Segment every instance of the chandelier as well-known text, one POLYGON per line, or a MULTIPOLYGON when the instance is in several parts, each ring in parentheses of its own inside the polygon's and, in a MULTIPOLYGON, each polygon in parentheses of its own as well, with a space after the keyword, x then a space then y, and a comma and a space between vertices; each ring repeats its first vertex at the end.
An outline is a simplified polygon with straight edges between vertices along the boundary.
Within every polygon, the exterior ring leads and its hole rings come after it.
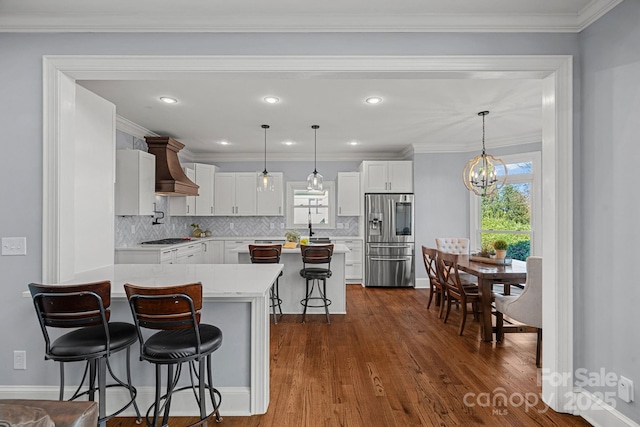
POLYGON ((323 191, 323 179, 322 175, 317 172, 316 164, 317 150, 317 129, 320 127, 317 125, 312 125, 311 128, 314 129, 314 171, 308 175, 307 180, 307 189, 314 191, 323 191))
POLYGON ((271 126, 264 124, 261 126, 264 130, 264 169, 262 173, 258 175, 257 184, 257 191, 262 192, 270 191, 274 191, 274 183, 273 176, 267 171, 266 164, 266 158, 267 148, 266 150, 267 142, 267 130, 271 126))
POLYGON ((489 111, 482 111, 477 114, 482 117, 483 128, 482 139, 482 153, 468 161, 463 171, 463 181, 467 189, 482 197, 491 195, 497 190, 503 186, 507 178, 507 171, 506 164, 500 159, 485 153, 485 116, 489 114, 489 111), (497 168, 502 168, 502 174, 498 176, 497 168))

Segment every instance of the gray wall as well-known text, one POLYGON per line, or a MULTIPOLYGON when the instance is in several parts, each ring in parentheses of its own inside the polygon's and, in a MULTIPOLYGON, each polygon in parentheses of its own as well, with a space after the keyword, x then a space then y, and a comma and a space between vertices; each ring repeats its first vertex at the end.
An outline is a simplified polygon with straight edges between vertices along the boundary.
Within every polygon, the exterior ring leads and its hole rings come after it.
MULTIPOLYGON (((7 385, 57 384, 57 374, 53 364, 42 359, 43 344, 30 301, 20 295, 30 281, 41 281, 42 212, 42 55, 82 54, 155 55, 206 55, 211 54, 260 55, 288 54, 299 55, 355 55, 380 54, 397 55, 570 54, 576 57, 575 76, 579 75, 579 36, 575 34, 413 34, 409 33, 389 34, 114 34, 16 34, 0 33, 0 92, 5 102, 0 104, 0 128, 3 132, 2 153, 0 157, 0 180, 3 184, 0 207, 0 237, 27 236, 28 255, 24 257, 0 257, 0 279, 4 294, 0 302, 0 325, 14 325, 11 329, 3 328, 1 333, 0 366, 0 384, 7 385), (27 350, 28 371, 12 370, 12 350, 27 350)), ((580 329, 577 334, 589 348, 594 346, 595 337, 582 336, 580 329)), ((605 144, 611 142, 612 132, 606 132, 599 142, 605 144)), ((601 275, 610 273, 608 266, 601 266, 596 270, 601 275)), ((612 327, 624 328, 626 323, 617 318, 612 327)), ((594 279, 591 287, 600 288, 604 282, 594 279)), ((617 203, 623 203, 626 197, 620 196, 617 203)), ((576 83, 576 95, 580 91, 576 83)), ((634 17, 640 16, 636 9, 634 17)))
MULTIPOLYGON (((575 366, 595 373, 602 369, 632 379, 635 383, 635 402, 629 404, 616 399, 617 409, 636 421, 640 421, 640 341, 637 328, 640 323, 640 289, 632 269, 638 258, 640 205, 638 201, 637 179, 640 150, 640 2, 626 0, 581 34, 583 103, 581 107, 582 137, 580 151, 581 175, 575 186, 582 196, 575 210, 580 241, 575 254, 575 366)), ((607 387, 588 387, 591 391, 600 392, 615 390, 607 387)))

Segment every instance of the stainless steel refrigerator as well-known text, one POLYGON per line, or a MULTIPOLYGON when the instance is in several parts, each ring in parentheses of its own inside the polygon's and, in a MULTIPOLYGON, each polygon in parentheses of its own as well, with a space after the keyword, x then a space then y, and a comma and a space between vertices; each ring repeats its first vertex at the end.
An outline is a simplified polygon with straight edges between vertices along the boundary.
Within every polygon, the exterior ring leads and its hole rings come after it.
POLYGON ((413 287, 415 267, 414 246, 414 194, 365 194, 365 286, 394 287, 413 287))

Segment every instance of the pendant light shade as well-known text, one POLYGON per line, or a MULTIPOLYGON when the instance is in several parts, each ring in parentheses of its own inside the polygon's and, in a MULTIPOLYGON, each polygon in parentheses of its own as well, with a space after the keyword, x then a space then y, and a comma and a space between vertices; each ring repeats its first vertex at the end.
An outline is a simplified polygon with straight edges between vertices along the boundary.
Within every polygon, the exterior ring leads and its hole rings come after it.
POLYGON ((308 175, 307 182, 307 189, 314 191, 323 191, 323 179, 322 175, 317 172, 316 164, 317 148, 317 129, 320 127, 317 125, 312 125, 311 128, 314 129, 314 171, 308 175))
POLYGON ((483 123, 482 146, 482 154, 479 155, 468 161, 463 171, 463 181, 467 189, 480 196, 490 196, 503 186, 507 178, 507 169, 506 165, 502 160, 491 155, 486 154, 485 149, 485 116, 489 114, 489 111, 482 111, 477 114, 482 117, 483 123), (498 176, 498 169, 501 169, 502 173, 498 176))
POLYGON ((271 126, 264 124, 261 126, 264 130, 264 169, 262 173, 258 174, 257 183, 257 191, 262 192, 270 191, 274 191, 274 183, 273 176, 267 171, 266 162, 267 130, 271 126))

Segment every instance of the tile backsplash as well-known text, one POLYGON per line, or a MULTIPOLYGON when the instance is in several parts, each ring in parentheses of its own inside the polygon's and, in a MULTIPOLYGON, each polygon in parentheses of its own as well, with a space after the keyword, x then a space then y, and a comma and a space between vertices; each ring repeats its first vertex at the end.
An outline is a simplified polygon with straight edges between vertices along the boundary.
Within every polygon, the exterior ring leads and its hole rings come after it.
MULTIPOLYGON (((203 230, 210 229, 213 237, 284 237, 285 230, 284 226, 286 217, 194 217, 170 216, 168 197, 156 196, 156 210, 164 213, 164 218, 156 220, 160 223, 153 226, 154 218, 150 216, 115 216, 115 247, 127 247, 147 241, 171 237, 185 237, 191 235, 192 228, 189 224, 198 223, 203 230)), ((342 224, 344 228, 326 229, 313 229, 317 236, 357 236, 359 227, 359 217, 336 217, 336 222, 342 224)), ((305 234, 306 229, 299 229, 301 236, 305 234)), ((157 218, 163 214, 157 214, 157 218)))

